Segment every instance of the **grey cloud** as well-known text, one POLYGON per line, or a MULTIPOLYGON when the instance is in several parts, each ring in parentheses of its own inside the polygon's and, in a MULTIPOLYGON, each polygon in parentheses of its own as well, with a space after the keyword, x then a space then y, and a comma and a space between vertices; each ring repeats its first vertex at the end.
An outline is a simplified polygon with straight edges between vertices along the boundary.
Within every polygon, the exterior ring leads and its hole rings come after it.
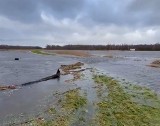
POLYGON ((128 7, 128 10, 129 14, 133 15, 133 19, 134 17, 135 22, 140 23, 143 25, 159 25, 160 23, 160 12, 159 14, 160 8, 160 1, 158 0, 132 0, 132 1, 128 7))
POLYGON ((87 14, 88 12, 88 19, 90 19, 97 24, 108 25, 112 24, 119 25, 125 25, 131 27, 141 27, 149 25, 159 25, 160 23, 160 12, 159 14, 160 8, 160 1, 158 0, 153 0, 155 1, 149 0, 114 0, 110 1, 102 0, 97 1, 93 2, 90 3, 86 12, 87 14))
POLYGON ((73 18, 76 17, 79 12, 82 11, 83 8, 85 4, 85 0, 41 0, 42 9, 46 9, 50 11, 51 11, 52 14, 58 18, 62 18, 67 17, 73 18))
POLYGON ((159 11, 160 10, 159 5, 160 5, 160 1, 158 0, 132 0, 130 6, 129 5, 130 10, 137 11, 159 11))
POLYGON ((35 41, 37 45, 39 40, 42 45, 53 42, 57 42, 65 44, 72 43, 76 44, 76 42, 85 44, 87 42, 97 41, 103 44, 107 41, 126 43, 130 43, 133 39, 135 42, 148 40, 153 41, 159 41, 158 33, 160 32, 160 16, 159 11, 160 1, 158 0, 150 1, 152 0, 0 0, 0 39, 2 39, 13 40, 16 44, 16 40, 26 43, 28 41, 35 41))
POLYGON ((96 25, 97 24, 108 25, 112 24, 119 25, 139 26, 148 25, 156 25, 160 23, 160 13, 156 13, 160 11, 159 5, 160 7, 160 1, 158 0, 150 1, 152 0, 0 0, 0 14, 9 18, 13 20, 16 20, 21 21, 25 23, 28 22, 30 23, 35 22, 33 23, 41 22, 41 18, 40 16, 42 11, 44 11, 50 14, 59 19, 67 18, 74 19, 79 15, 83 16, 79 19, 79 21, 85 25, 87 25, 84 23, 96 25))
POLYGON ((37 22, 40 18, 37 8, 37 4, 35 0, 0 0, 0 15, 2 15, 12 20, 15 20, 25 22, 31 22, 36 20, 37 22))
POLYGON ((41 13, 41 11, 47 11, 47 12, 52 14, 57 17, 61 18, 66 17, 75 17, 79 11, 83 8, 84 0, 0 0, 0 14, 9 18, 13 20, 16 20, 21 21, 26 23, 41 21, 40 15, 41 13))
POLYGON ((122 15, 126 12, 124 12, 125 4, 122 4, 124 0, 120 1, 114 0, 113 1, 99 0, 99 2, 95 1, 97 2, 90 3, 88 11, 88 17, 90 18, 94 21, 98 23, 101 23, 106 25, 109 24, 116 24, 123 23, 124 19, 124 15, 122 15))

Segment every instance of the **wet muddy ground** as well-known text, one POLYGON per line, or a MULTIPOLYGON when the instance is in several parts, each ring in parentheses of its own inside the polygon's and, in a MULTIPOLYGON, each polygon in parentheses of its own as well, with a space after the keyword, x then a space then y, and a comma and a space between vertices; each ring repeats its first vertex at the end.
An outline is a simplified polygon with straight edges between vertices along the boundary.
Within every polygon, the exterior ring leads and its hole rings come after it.
POLYGON ((93 75, 96 74, 103 74, 111 76, 116 78, 124 82, 131 82, 139 85, 148 87, 152 89, 158 93, 160 92, 159 83, 160 85, 159 75, 160 77, 160 69, 147 66, 150 62, 156 59, 160 58, 160 52, 128 52, 116 51, 112 52, 100 51, 90 51, 89 53, 93 55, 92 57, 77 57, 69 56, 45 55, 41 55, 33 54, 30 52, 8 51, 0 51, 0 70, 1 68, 0 77, 0 85, 11 85, 16 84, 16 85, 39 79, 48 76, 55 74, 58 68, 62 65, 72 64, 78 62, 82 62, 85 64, 82 69, 87 69, 79 73, 78 79, 74 80, 72 74, 64 75, 59 79, 51 80, 20 88, 13 90, 0 91, 0 119, 1 125, 7 125, 11 124, 18 125, 29 125, 34 123, 39 125, 43 124, 50 125, 53 123, 55 123, 51 125, 59 125, 64 123, 70 125, 93 125, 96 117, 97 103, 101 102, 101 98, 105 98, 108 93, 107 88, 102 89, 94 82, 93 75), (73 99, 70 103, 75 102, 76 100, 76 105, 69 104, 64 101, 68 101, 68 97, 73 99), (13 59, 18 56, 20 59, 18 62, 13 59), (55 118, 58 120, 51 121, 46 119, 51 119, 55 118), (57 117, 62 117, 67 120, 58 121, 62 119, 57 117), (66 112, 70 114, 70 117, 66 116, 66 112), (76 99, 74 102, 75 97, 79 99, 77 103, 76 99), (67 107, 67 111, 63 110, 67 107), (71 118, 72 116, 77 118, 71 118))

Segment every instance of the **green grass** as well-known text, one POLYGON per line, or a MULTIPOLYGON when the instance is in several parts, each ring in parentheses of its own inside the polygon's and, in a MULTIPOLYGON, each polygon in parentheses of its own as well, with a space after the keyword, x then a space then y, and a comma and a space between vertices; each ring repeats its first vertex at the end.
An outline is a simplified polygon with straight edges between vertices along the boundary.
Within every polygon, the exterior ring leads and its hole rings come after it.
POLYGON ((62 101, 62 108, 63 108, 68 111, 73 111, 78 109, 82 107, 87 103, 87 99, 84 97, 80 96, 79 91, 79 89, 74 89, 76 90, 71 90, 66 93, 64 99, 62 101))
MULTIPOLYGON (((108 95, 102 100, 97 103, 98 111, 96 117, 97 117, 96 122, 97 120, 97 125, 104 126, 160 126, 160 104, 157 105, 159 106, 158 108, 153 106, 153 107, 134 102, 132 99, 132 95, 124 90, 124 89, 123 85, 119 82, 110 77, 109 77, 102 75, 100 76, 94 76, 94 79, 97 84, 101 84, 105 87, 107 87, 108 95)), ((151 95, 149 98, 155 102, 159 103, 159 98, 155 96, 154 94, 152 98, 152 92, 153 91, 147 90, 147 93, 151 95)), ((134 91, 137 90, 143 90, 143 87, 134 87, 134 91)), ((139 96, 142 98, 146 99, 147 98, 145 92, 143 95, 143 93, 139 96)), ((133 89, 129 90, 132 91, 132 90, 133 89)))
POLYGON ((93 106, 95 109, 93 113, 94 117, 90 115, 91 110, 88 108, 88 104, 86 94, 82 93, 80 88, 75 89, 60 93, 57 92, 53 95, 57 98, 57 102, 53 103, 47 110, 46 113, 44 113, 38 118, 29 121, 21 125, 24 126, 68 126, 84 125, 95 126, 160 126, 160 100, 157 94, 149 89, 145 87, 135 85, 128 83, 122 83, 118 81, 111 77, 104 75, 95 75, 93 78, 97 85, 93 89, 97 91, 97 100, 94 101, 93 106), (87 120, 89 115, 90 116, 89 120, 87 120))
POLYGON ((31 52, 35 54, 48 55, 54 55, 52 54, 51 54, 44 52, 41 50, 32 50, 31 52))
POLYGON ((62 97, 58 100, 58 109, 57 109, 54 107, 50 107, 47 112, 48 112, 48 117, 50 117, 50 119, 43 117, 45 118, 39 119, 32 119, 34 120, 27 122, 29 123, 22 124, 22 126, 31 126, 29 125, 36 126, 69 126, 73 124, 73 123, 78 121, 80 124, 80 122, 84 122, 85 120, 82 115, 83 111, 82 107, 83 108, 86 105, 87 101, 87 99, 83 96, 80 95, 79 89, 72 89, 74 90, 70 90, 64 93, 62 97))

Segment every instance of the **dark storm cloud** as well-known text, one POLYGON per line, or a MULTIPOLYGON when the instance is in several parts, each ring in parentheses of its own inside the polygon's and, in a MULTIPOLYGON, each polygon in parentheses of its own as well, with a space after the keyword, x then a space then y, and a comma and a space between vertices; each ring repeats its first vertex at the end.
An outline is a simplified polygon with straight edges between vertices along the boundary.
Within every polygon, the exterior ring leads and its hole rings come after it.
POLYGON ((156 25, 160 23, 160 13, 158 13, 160 10, 160 1, 158 0, 153 0, 155 1, 149 0, 0 0, 0 14, 6 17, 14 20, 18 20, 24 22, 41 21, 41 19, 40 15, 42 11, 45 11, 49 13, 57 18, 74 18, 78 15, 80 14, 84 14, 86 16, 80 21, 85 22, 91 21, 89 22, 91 23, 95 23, 109 25, 107 24, 126 25, 156 25))
POLYGON ((49 12, 55 15, 53 16, 56 16, 58 18, 62 18, 66 17, 73 18, 81 11, 82 11, 83 7, 85 3, 85 0, 44 0, 46 1, 42 0, 41 1, 42 8, 40 9, 47 9, 47 10, 52 12, 49 12))
POLYGON ((160 1, 158 0, 114 0, 110 1, 104 0, 100 0, 97 2, 91 2, 90 5, 89 11, 87 12, 88 14, 88 18, 90 18, 96 23, 101 23, 105 25, 115 24, 116 25, 123 25, 136 26, 159 25, 160 23, 160 1))
POLYGON ((160 23, 160 0, 132 0, 132 1, 128 7, 128 11, 130 15, 133 15, 133 20, 134 18, 135 22, 140 23, 144 25, 159 25, 160 23))
POLYGON ((24 22, 31 22, 35 20, 39 20, 40 18, 39 13, 38 15, 37 4, 35 1, 36 0, 0 0, 0 15, 2 15, 10 19, 15 20, 16 20, 24 22))
POLYGON ((89 42, 93 40, 97 41, 102 41, 121 42, 129 43, 134 39, 135 42, 150 41, 159 41, 160 21, 160 0, 0 0, 0 39, 15 40, 23 40, 44 41, 44 45, 49 42, 65 42, 62 44, 67 44, 66 41, 72 43, 76 42, 83 43, 89 42))
POLYGON ((41 20, 40 15, 42 10, 43 11, 47 11, 57 17, 62 17, 60 18, 66 17, 77 16, 75 15, 79 12, 83 5, 84 1, 85 0, 0 0, 0 15, 2 15, 6 17, 14 20, 18 20, 24 22, 29 22, 41 20))
POLYGON ((122 22, 124 17, 123 17, 124 15, 123 14, 125 10, 124 11, 126 4, 124 4, 126 3, 122 4, 124 0, 120 1, 116 0, 109 1, 105 0, 100 0, 97 2, 98 1, 90 2, 88 6, 88 12, 87 10, 88 16, 88 18, 91 18, 94 22, 99 23, 106 24, 106 25, 111 24, 115 24, 124 23, 122 22))

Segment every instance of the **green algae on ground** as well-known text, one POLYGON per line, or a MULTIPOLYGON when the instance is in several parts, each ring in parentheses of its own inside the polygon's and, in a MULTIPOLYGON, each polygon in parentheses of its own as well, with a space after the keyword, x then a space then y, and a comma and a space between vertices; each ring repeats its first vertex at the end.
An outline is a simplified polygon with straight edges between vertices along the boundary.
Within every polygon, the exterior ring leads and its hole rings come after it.
MULTIPOLYGON (((124 89, 123 85, 119 82, 110 77, 104 76, 105 75, 102 75, 98 76, 94 76, 94 80, 99 84, 102 84, 108 88, 108 95, 102 100, 97 103, 98 111, 96 116, 98 117, 96 119, 97 125, 104 126, 108 125, 119 126, 129 126, 127 125, 134 126, 140 126, 144 125, 149 126, 160 126, 160 108, 152 107, 135 102, 132 100, 132 96, 127 92, 124 89)), ((159 101, 158 97, 155 97, 151 100, 155 101, 159 101)), ((143 97, 143 94, 140 96, 143 97)), ((149 89, 148 92, 150 93, 149 89)))
POLYGON ((55 54, 50 54, 42 51, 40 50, 32 50, 31 52, 35 54, 48 55, 53 55, 55 54))

